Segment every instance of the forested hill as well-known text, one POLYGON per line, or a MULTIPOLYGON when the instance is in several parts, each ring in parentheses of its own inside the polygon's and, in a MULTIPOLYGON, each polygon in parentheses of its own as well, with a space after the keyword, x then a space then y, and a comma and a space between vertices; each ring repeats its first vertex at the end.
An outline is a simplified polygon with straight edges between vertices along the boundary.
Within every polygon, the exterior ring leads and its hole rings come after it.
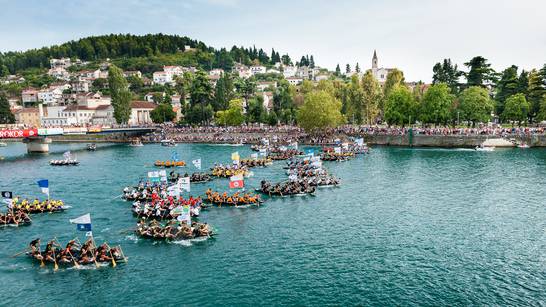
POLYGON ((108 35, 88 37, 58 45, 20 52, 12 52, 0 53, 0 76, 17 73, 28 68, 44 68, 49 67, 49 59, 65 57, 76 58, 86 61, 94 61, 106 59, 123 60, 128 68, 145 59, 150 59, 158 65, 166 64, 195 65, 205 69, 222 68, 227 70, 232 68, 235 62, 239 62, 248 65, 259 62, 263 65, 270 65, 281 61, 286 64, 292 61, 288 55, 281 55, 273 49, 270 53, 255 47, 246 48, 233 46, 230 50, 213 48, 200 41, 194 40, 184 36, 159 34, 150 34, 141 36, 126 34, 112 34, 108 35), (191 50, 185 50, 188 45, 191 50))

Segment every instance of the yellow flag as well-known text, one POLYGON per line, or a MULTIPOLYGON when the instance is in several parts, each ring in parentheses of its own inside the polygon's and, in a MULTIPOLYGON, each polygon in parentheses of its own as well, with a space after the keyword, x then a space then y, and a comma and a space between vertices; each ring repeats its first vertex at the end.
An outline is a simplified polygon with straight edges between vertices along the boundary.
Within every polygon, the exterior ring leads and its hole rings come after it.
POLYGON ((236 161, 240 160, 240 156, 239 156, 238 152, 234 152, 233 154, 232 152, 231 159, 235 161, 236 161))

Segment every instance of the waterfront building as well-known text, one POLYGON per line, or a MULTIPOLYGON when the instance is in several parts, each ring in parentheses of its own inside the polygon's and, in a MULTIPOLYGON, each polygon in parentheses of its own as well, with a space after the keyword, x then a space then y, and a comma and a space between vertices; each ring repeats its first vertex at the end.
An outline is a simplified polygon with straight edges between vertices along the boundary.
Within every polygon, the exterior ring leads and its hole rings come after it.
POLYGON ((150 112, 158 106, 156 104, 145 101, 132 101, 131 106, 131 115, 128 124, 133 126, 144 125, 153 123, 150 116, 150 112))
POLYGON ((38 100, 38 90, 33 88, 28 88, 23 90, 22 89, 22 93, 21 98, 23 105, 29 103, 29 104, 36 103, 38 100))
POLYGON ((39 112, 38 108, 34 107, 30 108, 23 108, 18 110, 14 112, 15 119, 17 124, 24 125, 27 127, 39 127, 40 125, 40 119, 39 112))

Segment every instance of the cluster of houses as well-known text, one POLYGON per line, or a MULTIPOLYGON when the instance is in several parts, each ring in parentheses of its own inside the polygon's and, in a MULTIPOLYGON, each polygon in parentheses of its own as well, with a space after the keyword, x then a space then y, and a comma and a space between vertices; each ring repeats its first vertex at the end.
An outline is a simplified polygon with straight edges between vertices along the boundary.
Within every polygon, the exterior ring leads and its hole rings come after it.
MULTIPOLYGON (((80 60, 72 61, 69 57, 59 59, 51 59, 48 74, 57 81, 42 89, 27 88, 22 91, 20 98, 9 98, 18 123, 29 126, 64 126, 111 125, 115 124, 110 97, 104 95, 100 92, 93 92, 93 82, 99 78, 108 79, 108 62, 101 64, 98 70, 87 70, 69 69, 72 65, 77 67, 89 64, 80 60), (20 107, 31 105, 39 107, 20 107)), ((305 80, 319 81, 331 78, 332 72, 317 67, 285 65, 277 63, 271 67, 260 65, 249 66, 237 64, 232 68, 232 73, 244 79, 261 74, 275 74, 282 75, 290 84, 295 86, 299 85, 305 80)), ((162 71, 157 71, 152 74, 152 79, 145 78, 140 71, 124 71, 124 77, 137 77, 142 79, 145 85, 174 85, 177 78, 186 73, 194 73, 198 71, 196 67, 164 66, 162 71)), ((141 125, 151 123, 150 113, 157 105, 159 101, 164 102, 166 96, 165 92, 152 92, 145 94, 142 101, 133 101, 131 105, 132 113, 129 125, 141 125)), ((269 112, 273 105, 273 93, 277 87, 277 81, 260 81, 256 83, 257 95, 262 96, 264 108, 269 112)), ((379 67, 377 54, 374 50, 371 70, 375 78, 382 84, 386 81, 387 75, 393 69, 379 67)), ((186 102, 186 98, 179 95, 171 95, 170 101, 177 115, 177 121, 182 117, 180 112, 182 104, 186 102)), ((224 73, 224 69, 213 69, 207 73, 213 86, 224 73)), ((9 76, 3 82, 25 82, 14 76, 9 76)), ((356 74, 362 76, 363 72, 348 72, 347 77, 356 74)), ((412 87, 417 84, 407 84, 412 87)))

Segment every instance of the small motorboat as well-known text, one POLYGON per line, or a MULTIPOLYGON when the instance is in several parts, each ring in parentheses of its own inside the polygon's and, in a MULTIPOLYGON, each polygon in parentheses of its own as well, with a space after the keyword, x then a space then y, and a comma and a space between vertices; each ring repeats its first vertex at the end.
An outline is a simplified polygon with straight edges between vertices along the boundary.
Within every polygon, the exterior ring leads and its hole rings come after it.
POLYGON ((495 147, 487 147, 483 146, 483 144, 479 146, 476 146, 475 149, 477 151, 481 151, 490 152, 494 151, 495 147))
POLYGON ((519 148, 526 149, 531 147, 529 145, 524 143, 521 143, 516 146, 519 148))
POLYGON ((1 142, 0 143, 0 147, 6 147, 7 145, 7 143, 1 142))
POLYGON ((97 144, 92 143, 94 144, 87 144, 87 150, 90 151, 96 151, 97 146, 95 145, 97 144))
POLYGON ((174 140, 170 139, 163 139, 165 140, 161 140, 161 146, 172 147, 176 147, 177 145, 174 140))

